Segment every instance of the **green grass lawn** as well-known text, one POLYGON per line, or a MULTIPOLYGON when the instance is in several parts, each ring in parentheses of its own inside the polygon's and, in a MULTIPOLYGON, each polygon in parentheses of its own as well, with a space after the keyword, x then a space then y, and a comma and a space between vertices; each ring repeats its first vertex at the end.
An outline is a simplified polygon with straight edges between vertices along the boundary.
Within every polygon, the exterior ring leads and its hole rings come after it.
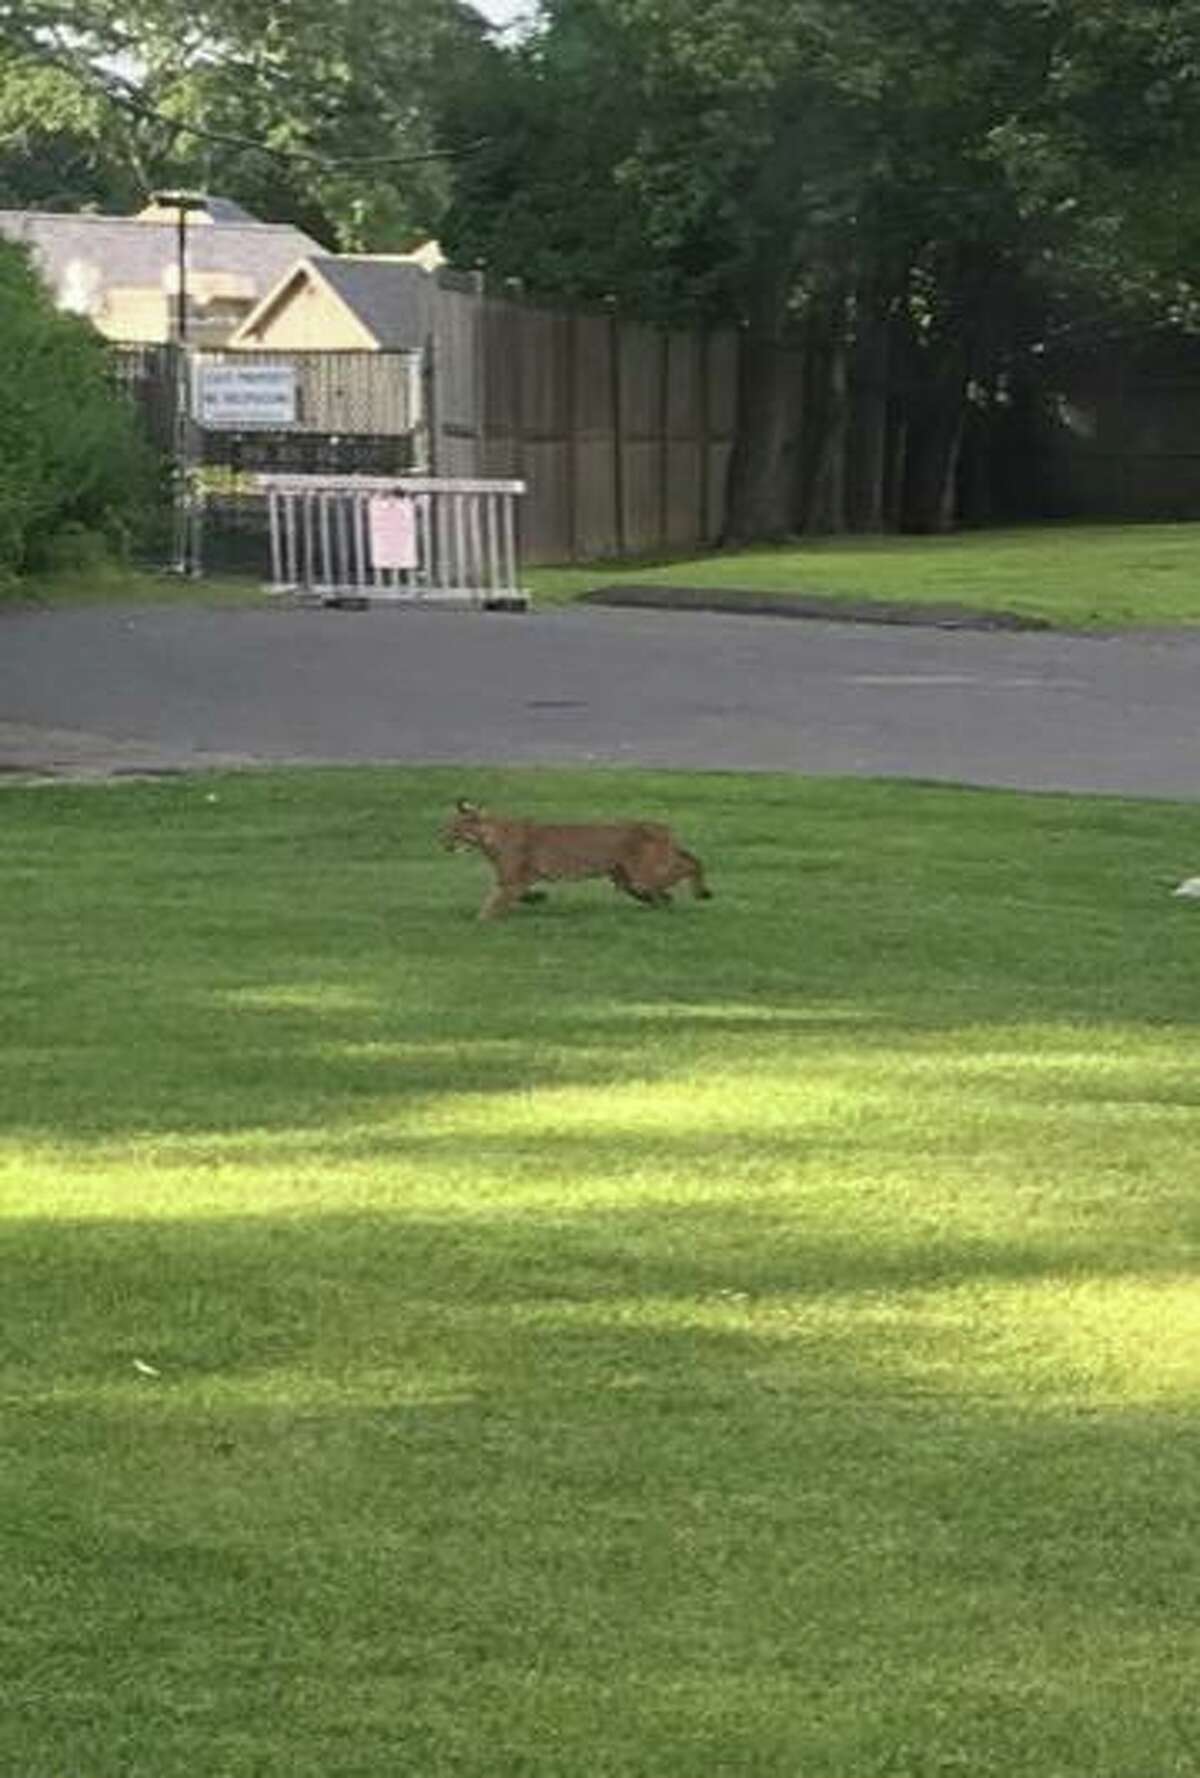
POLYGON ((0 791, 1 1110, 0 1772, 28 1778, 1165 1778, 1197 1772, 1195 1530, 1200 1514, 1200 1050, 1196 1022, 1200 909, 1167 893, 1200 863, 1196 811, 1179 805, 763 777, 348 770, 0 791), (443 809, 460 792, 532 812, 669 814, 705 860, 718 899, 657 914, 585 884, 490 927, 474 923, 484 872, 434 844, 443 809))
POLYGON ((267 602, 263 583, 251 577, 215 575, 196 579, 169 572, 115 563, 66 572, 36 574, 0 588, 0 610, 40 605, 62 607, 82 605, 196 603, 240 606, 267 602))
MULTIPOLYGON (((1200 623, 1200 523, 1044 527, 959 533, 951 536, 815 539, 799 544, 655 562, 596 563, 578 567, 527 569, 522 575, 537 608, 569 604, 596 587, 626 584, 694 587, 750 595, 806 595, 839 599, 962 605, 1040 619, 1065 628, 1175 627, 1200 623)), ((48 603, 205 601, 226 604, 265 603, 267 595, 255 579, 212 576, 197 582, 136 570, 113 570, 31 580, 18 596, 48 603)))
POLYGON ((961 533, 948 536, 815 539, 801 544, 713 555, 655 565, 601 564, 578 568, 530 570, 526 577, 538 605, 570 602, 594 587, 623 584, 680 586, 780 595, 812 595, 842 599, 963 605, 1042 619, 1069 628, 1114 628, 1200 624, 1200 523, 1098 526, 1049 526, 961 533))

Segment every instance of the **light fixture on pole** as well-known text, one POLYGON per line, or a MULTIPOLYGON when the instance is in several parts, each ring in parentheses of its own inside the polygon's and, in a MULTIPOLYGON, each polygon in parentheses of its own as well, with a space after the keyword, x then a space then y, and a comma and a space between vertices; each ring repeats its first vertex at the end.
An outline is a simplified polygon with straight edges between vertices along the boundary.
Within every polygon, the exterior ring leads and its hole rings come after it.
POLYGON ((176 309, 174 335, 177 352, 177 376, 174 435, 175 481, 175 507, 173 571, 185 575, 199 573, 200 567, 191 463, 192 427, 192 384, 189 358, 187 274, 187 219, 189 212, 207 210, 208 200, 204 194, 178 190, 154 191, 151 196, 154 206, 176 211, 176 309))

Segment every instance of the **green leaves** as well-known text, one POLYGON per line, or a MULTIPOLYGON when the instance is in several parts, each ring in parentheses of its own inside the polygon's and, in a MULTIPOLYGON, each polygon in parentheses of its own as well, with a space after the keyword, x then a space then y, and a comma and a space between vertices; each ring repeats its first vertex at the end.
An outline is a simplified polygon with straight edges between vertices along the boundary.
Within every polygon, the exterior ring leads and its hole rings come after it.
MULTIPOLYGON (((14 104, 37 117, 37 85, 51 73, 65 81, 79 116, 88 115, 88 141, 104 144, 104 178, 91 180, 76 172, 58 203, 64 209, 91 202, 126 210, 154 185, 193 185, 233 196, 271 220, 293 220, 332 246, 393 250, 435 230, 448 191, 434 128, 437 96, 491 51, 481 19, 456 0, 351 0, 335 10, 311 0, 281 0, 253 10, 227 0, 149 0, 132 16, 114 0, 57 0, 31 13, 11 0, 0 0, 0 41, 22 51, 10 83, 14 104)), ((33 151, 13 140, 5 167, 10 201, 45 201, 33 151)), ((65 119, 55 126, 66 142, 73 126, 65 119)))
POLYGON ((111 388, 107 349, 88 324, 56 312, 21 250, 0 242, 0 383, 6 394, 0 409, 0 584, 46 559, 65 532, 85 532, 112 543, 121 542, 138 524, 155 493, 155 466, 137 434, 133 412, 111 388))

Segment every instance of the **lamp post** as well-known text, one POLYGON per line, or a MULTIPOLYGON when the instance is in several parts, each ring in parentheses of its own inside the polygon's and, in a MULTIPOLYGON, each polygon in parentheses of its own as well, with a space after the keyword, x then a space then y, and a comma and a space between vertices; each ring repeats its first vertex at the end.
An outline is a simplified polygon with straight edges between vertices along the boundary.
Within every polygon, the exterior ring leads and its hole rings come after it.
POLYGON ((182 575, 198 575, 200 567, 191 467, 192 421, 192 392, 188 337, 187 281, 187 219, 189 212, 205 209, 208 201, 203 194, 178 190, 152 192, 152 201, 156 206, 176 212, 176 307, 175 336, 177 355, 177 377, 174 432, 175 484, 174 547, 172 571, 182 575))

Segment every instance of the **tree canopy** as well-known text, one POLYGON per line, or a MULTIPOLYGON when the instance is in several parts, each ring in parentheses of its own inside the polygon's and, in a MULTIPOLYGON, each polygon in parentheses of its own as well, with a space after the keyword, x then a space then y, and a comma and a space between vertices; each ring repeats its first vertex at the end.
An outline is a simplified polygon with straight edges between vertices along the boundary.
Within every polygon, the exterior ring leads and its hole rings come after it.
MULTIPOLYGON (((829 387, 806 386, 807 408, 825 406, 829 432, 864 422, 847 409, 849 394, 884 385, 905 407, 906 488, 897 496, 911 523, 934 526, 945 520, 969 403, 994 400, 1033 353, 1065 334, 1196 324, 1197 162, 1200 155, 1200 9, 1195 0, 546 0, 544 29, 490 70, 478 107, 491 147, 461 167, 444 231, 452 249, 534 283, 592 297, 608 290, 664 318, 696 313, 743 324, 750 340, 743 469, 752 497, 736 521, 751 534, 788 522, 797 508, 813 522, 845 523, 849 489, 825 487, 831 439, 818 440, 792 487, 781 484, 787 391, 777 358, 754 376, 754 344, 815 343, 829 387)), ((853 520, 884 522, 878 485, 853 520)), ((867 428, 884 426, 881 400, 867 428)))
POLYGON ((454 257, 557 297, 611 298, 662 322, 704 319, 745 329, 742 443, 735 469, 734 533, 753 534, 794 523, 939 525, 949 516, 963 436, 973 413, 1005 398, 1031 362, 1063 340, 1101 339, 1128 328, 1200 329, 1195 269, 1200 248, 1200 0, 544 0, 535 30, 498 41, 461 0, 347 0, 332 16, 324 1, 148 0, 134 13, 118 0, 0 0, 0 196, 15 202, 116 202, 157 182, 204 184, 345 249, 389 250, 436 230, 454 257), (788 408, 802 379, 810 436, 798 464, 788 458, 788 408), (785 345, 803 376, 779 373, 785 345))
POLYGON ((790 261, 797 271, 912 256, 924 241, 956 236, 1037 253, 1079 251, 1094 275, 1106 260, 1174 272, 1200 215, 1190 191, 1196 156, 1200 16, 1184 0, 910 0, 549 0, 544 32, 489 69, 491 87, 478 98, 493 148, 462 170, 452 225, 512 271, 519 251, 566 261, 580 285, 640 279, 624 252, 626 240, 669 261, 675 297, 744 306, 764 267, 790 261), (624 200, 623 230, 583 230, 576 198, 586 177, 604 217, 618 192, 624 200))
POLYGON ((435 229, 449 194, 449 168, 436 135, 437 94, 492 51, 487 29, 472 8, 455 0, 353 0, 334 15, 318 0, 274 0, 250 9, 236 0, 148 0, 135 11, 113 0, 0 0, 0 194, 9 201, 70 208, 89 203, 117 208, 157 186, 191 185, 227 194, 272 220, 291 220, 342 250, 393 250, 435 229))

